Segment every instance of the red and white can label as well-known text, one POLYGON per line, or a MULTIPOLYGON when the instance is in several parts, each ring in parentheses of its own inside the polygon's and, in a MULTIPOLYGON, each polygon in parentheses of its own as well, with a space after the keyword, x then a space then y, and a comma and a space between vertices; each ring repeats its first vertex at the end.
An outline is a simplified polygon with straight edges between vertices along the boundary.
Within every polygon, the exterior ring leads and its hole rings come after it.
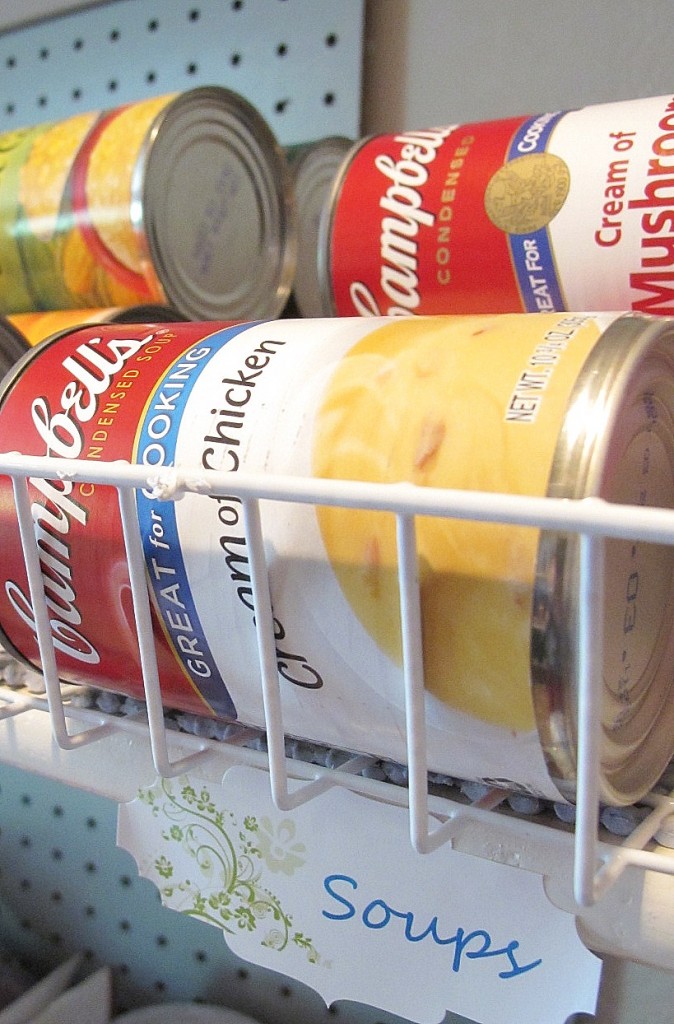
MULTIPOLYGON (((39 345, 8 387, 0 408, 0 449, 59 458, 135 462, 153 471, 172 466, 231 476, 231 491, 186 494, 174 503, 149 489, 136 491, 163 697, 168 706, 264 726, 250 561, 242 501, 235 490, 238 472, 473 489, 544 495, 567 403, 584 363, 613 316, 555 314, 528 316, 291 320, 246 324, 94 325, 39 345)), ((405 759, 405 713, 395 519, 390 513, 264 500, 260 507, 286 728, 291 735, 401 761, 405 759)), ((429 763, 435 771, 514 784, 554 798, 559 794, 548 776, 537 730, 530 681, 531 610, 539 530, 420 516, 417 531, 427 697, 429 763)), ((59 671, 63 678, 143 697, 142 677, 116 488, 103 484, 78 483, 64 475, 56 480, 30 479, 32 510, 59 671)), ((35 621, 7 477, 0 479, 0 522, 3 544, 0 626, 15 649, 38 664, 35 621)))
POLYGON ((590 309, 627 309, 660 315, 674 313, 674 99, 667 96, 592 106, 575 110, 372 137, 356 150, 343 174, 334 203, 329 227, 326 287, 337 315, 398 315, 590 309))

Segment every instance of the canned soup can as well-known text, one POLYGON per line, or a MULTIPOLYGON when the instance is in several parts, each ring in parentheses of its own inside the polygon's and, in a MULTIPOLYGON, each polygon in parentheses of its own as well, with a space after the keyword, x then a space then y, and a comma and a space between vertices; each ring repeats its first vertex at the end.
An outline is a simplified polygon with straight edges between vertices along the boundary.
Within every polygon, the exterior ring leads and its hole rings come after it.
MULTIPOLYGON (((30 350, 5 381, 0 410, 0 449, 55 457, 140 463, 155 480, 159 467, 190 467, 205 481, 211 469, 231 474, 231 489, 162 500, 161 486, 136 491, 138 521, 145 552, 163 697, 167 707, 264 726, 249 556, 236 477, 243 472, 569 497, 593 495, 615 502, 671 508, 674 504, 674 322, 635 315, 581 313, 458 317, 305 319, 239 324, 97 325, 65 333, 30 350)), ((573 801, 576 769, 579 554, 576 535, 518 526, 419 516, 417 521, 429 766, 433 771, 573 801)), ((264 501, 262 511, 285 725, 289 735, 399 761, 406 759, 395 517, 387 512, 264 501)), ((656 782, 674 750, 674 553, 669 546, 612 539, 605 542, 604 664, 601 721, 601 792, 604 802, 634 802, 656 782)), ((32 509, 61 678, 144 696, 115 488, 76 482, 64 476, 56 481, 30 480, 32 509)), ((34 620, 8 479, 3 477, 0 624, 7 647, 35 666, 38 662, 34 620)))
POLYGON ((0 373, 3 377, 21 358, 29 348, 29 344, 23 332, 7 318, 0 316, 0 373))
POLYGON ((296 314, 306 317, 319 317, 324 312, 319 269, 319 239, 321 218, 331 193, 332 186, 343 160, 353 143, 348 138, 340 136, 330 136, 289 147, 285 150, 292 174, 297 214, 297 263, 291 298, 296 314))
POLYGON ((346 316, 570 310, 632 310, 657 315, 674 314, 674 96, 660 96, 529 116, 372 136, 358 142, 344 160, 321 226, 319 261, 324 313, 346 316))
POLYGON ((60 310, 13 314, 8 316, 7 320, 30 345, 36 345, 55 334, 87 324, 103 323, 178 322, 183 319, 176 310, 164 305, 154 304, 147 304, 142 306, 71 310, 60 310))
POLYGON ((0 310, 6 313, 151 304, 172 304, 183 318, 202 319, 275 316, 283 309, 293 277, 296 243, 291 181, 285 158, 262 114, 237 94, 216 85, 147 99, 110 110, 79 114, 62 121, 15 130, 0 136, 3 160, 0 170, 0 267, 3 277, 0 310))

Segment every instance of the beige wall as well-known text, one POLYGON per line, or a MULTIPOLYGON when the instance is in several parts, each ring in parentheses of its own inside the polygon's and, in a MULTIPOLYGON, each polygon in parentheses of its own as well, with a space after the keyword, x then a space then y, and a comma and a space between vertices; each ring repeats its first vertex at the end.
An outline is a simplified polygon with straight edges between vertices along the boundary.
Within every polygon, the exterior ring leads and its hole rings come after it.
POLYGON ((562 109, 590 103, 663 94, 674 89, 674 2, 670 0, 367 0, 363 128, 364 132, 401 130, 462 121, 562 109))

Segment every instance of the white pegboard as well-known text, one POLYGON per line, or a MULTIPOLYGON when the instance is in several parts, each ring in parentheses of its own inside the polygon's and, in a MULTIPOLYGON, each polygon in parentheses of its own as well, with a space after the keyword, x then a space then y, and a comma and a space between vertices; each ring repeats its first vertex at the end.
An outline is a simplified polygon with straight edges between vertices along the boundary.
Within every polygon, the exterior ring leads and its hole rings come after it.
POLYGON ((83 111, 106 109, 141 98, 211 84, 223 85, 243 95, 259 109, 283 145, 296 144, 329 135, 359 136, 364 0, 139 0, 115 0, 92 7, 23 26, 0 34, 0 132, 46 121, 56 121, 83 111))

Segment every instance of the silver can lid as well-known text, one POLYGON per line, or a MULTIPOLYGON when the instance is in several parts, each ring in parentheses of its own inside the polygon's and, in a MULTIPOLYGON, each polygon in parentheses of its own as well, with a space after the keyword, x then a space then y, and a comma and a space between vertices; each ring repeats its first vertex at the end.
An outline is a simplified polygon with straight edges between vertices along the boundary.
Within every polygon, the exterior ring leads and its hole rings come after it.
POLYGON ((334 295, 332 239, 335 215, 339 205, 342 189, 349 175, 353 163, 358 153, 374 136, 366 136, 353 143, 343 158, 331 186, 320 220, 318 238, 318 281, 321 301, 325 316, 337 316, 337 309, 334 295))
MULTIPOLYGON (((628 314, 619 318, 605 332, 585 363, 572 394, 556 449, 548 490, 549 496, 571 498, 595 497, 623 505, 674 508, 674 322, 628 314)), ((602 635, 596 639, 602 651, 599 789, 602 802, 616 805, 636 803, 658 780, 674 753, 674 546, 617 537, 603 540, 602 635)), ((540 535, 533 603, 531 646, 533 695, 539 733, 551 776, 564 796, 574 800, 577 777, 580 542, 577 534, 543 530, 540 535)))
POLYGON ((331 136, 289 148, 286 152, 293 176, 297 211, 298 239, 297 262, 293 295, 298 312, 304 317, 322 317, 332 313, 325 301, 319 277, 319 232, 321 220, 342 162, 353 144, 348 138, 340 136, 331 136))
POLYGON ((223 87, 206 86, 180 94, 166 106, 152 125, 134 170, 132 186, 132 216, 151 273, 158 282, 167 301, 187 319, 196 320, 275 318, 285 306, 294 276, 296 256, 296 229, 292 182, 285 155, 262 115, 241 96, 223 87))

